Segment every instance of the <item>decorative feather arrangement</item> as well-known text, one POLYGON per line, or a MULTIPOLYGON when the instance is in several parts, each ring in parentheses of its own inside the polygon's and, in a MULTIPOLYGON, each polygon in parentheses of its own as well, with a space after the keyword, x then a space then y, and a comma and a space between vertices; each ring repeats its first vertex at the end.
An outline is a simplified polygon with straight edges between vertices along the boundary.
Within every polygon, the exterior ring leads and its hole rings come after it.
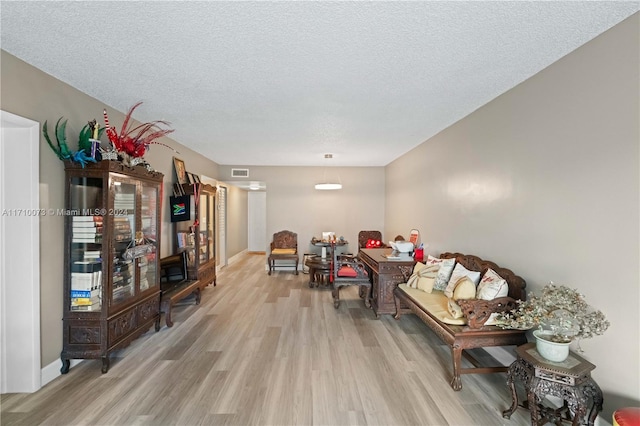
POLYGON ((126 163, 130 163, 133 159, 142 157, 153 143, 173 149, 167 145, 159 142, 156 140, 173 132, 173 129, 161 129, 161 125, 169 125, 167 121, 159 120, 143 123, 133 128, 130 123, 132 115, 135 109, 143 103, 139 102, 130 108, 126 115, 119 134, 118 134, 114 126, 110 126, 106 109, 104 111, 104 116, 107 136, 114 148, 126 163))
MULTIPOLYGON (((80 164, 84 168, 88 162, 96 162, 96 159, 91 155, 91 151, 86 152, 84 147, 81 146, 79 150, 73 152, 69 149, 66 138, 66 130, 67 120, 62 121, 64 117, 60 117, 57 122, 55 128, 55 135, 57 146, 53 144, 49 136, 48 131, 47 120, 43 125, 43 135, 48 144, 61 161, 72 161, 80 164)), ((79 144, 82 143, 83 132, 81 132, 79 144)))

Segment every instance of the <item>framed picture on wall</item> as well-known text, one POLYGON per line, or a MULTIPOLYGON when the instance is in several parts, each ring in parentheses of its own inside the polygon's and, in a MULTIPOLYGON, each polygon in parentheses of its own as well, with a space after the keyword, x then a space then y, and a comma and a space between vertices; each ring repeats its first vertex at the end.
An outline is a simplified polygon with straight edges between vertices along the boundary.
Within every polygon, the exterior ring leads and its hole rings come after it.
POLYGON ((189 183, 186 170, 184 161, 176 157, 173 157, 174 167, 177 182, 181 184, 187 184, 189 183))

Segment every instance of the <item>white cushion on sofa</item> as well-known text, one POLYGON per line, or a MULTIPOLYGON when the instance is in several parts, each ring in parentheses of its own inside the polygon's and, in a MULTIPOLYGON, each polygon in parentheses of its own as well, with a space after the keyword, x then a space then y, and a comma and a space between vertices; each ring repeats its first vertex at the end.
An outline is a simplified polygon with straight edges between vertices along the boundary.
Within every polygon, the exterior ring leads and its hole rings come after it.
POLYGON ((506 280, 501 277, 493 270, 489 268, 481 279, 477 289, 477 299, 490 300, 500 297, 504 297, 508 295, 509 288, 506 280))

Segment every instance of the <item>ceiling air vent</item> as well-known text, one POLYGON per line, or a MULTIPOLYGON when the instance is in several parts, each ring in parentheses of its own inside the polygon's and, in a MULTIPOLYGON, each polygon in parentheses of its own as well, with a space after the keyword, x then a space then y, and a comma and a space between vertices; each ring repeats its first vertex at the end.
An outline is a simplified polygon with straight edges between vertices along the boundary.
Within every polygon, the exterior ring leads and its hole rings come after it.
POLYGON ((231 170, 232 174, 232 177, 249 177, 249 170, 247 169, 233 169, 231 170))

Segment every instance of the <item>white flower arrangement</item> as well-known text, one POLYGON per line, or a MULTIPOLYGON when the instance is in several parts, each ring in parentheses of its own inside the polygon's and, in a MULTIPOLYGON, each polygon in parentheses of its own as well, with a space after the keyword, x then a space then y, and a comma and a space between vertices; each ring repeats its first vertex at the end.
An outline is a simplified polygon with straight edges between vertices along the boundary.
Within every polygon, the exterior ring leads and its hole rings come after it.
POLYGON ((575 340, 585 339, 604 334, 610 324, 602 312, 594 309, 586 303, 584 296, 575 290, 564 286, 558 286, 551 282, 543 288, 542 293, 539 297, 532 293, 526 301, 518 301, 518 308, 498 316, 498 326, 503 328, 520 329, 529 329, 538 327, 549 332, 550 340, 555 342, 568 343, 575 340))

